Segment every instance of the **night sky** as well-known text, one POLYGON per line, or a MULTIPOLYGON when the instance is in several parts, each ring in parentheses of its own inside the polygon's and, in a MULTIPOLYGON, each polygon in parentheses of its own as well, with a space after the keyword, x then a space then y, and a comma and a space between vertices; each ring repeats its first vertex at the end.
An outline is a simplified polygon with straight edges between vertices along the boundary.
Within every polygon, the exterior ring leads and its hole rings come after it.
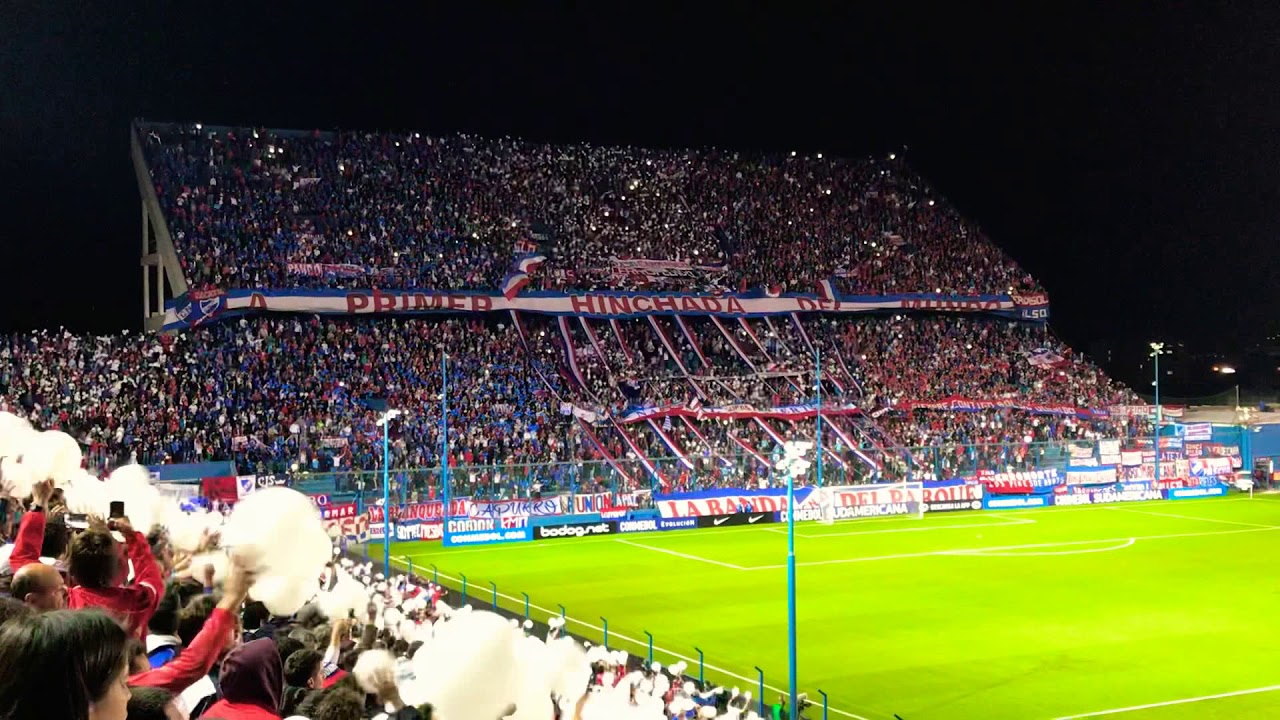
POLYGON ((295 128, 346 128, 517 135, 534 140, 823 152, 851 157, 905 150, 908 161, 1049 288, 1055 329, 1082 352, 1109 344, 1121 352, 1157 337, 1230 353, 1280 329, 1272 278, 1280 248, 1280 6, 1252 10, 1140 3, 1079 4, 1052 15, 1036 3, 1015 11, 936 10, 902 4, 854 12, 798 3, 777 12, 689 3, 680 13, 591 2, 609 13, 488 10, 467 2, 465 11, 369 14, 368 9, 262 3, 240 10, 209 5, 117 3, 109 17, 92 17, 70 2, 0 3, 0 303, 0 331, 60 325, 91 332, 141 328, 140 209, 127 146, 131 118, 295 128))

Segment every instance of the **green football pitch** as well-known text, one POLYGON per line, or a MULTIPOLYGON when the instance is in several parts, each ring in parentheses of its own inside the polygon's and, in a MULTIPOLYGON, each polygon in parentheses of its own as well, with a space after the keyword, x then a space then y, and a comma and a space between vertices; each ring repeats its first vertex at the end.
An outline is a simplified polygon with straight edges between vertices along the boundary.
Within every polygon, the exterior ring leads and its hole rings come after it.
MULTIPOLYGON (((799 674, 802 691, 828 692, 831 718, 1053 718, 1116 717, 1124 720, 1186 718, 1280 718, 1280 587, 1276 544, 1280 542, 1280 497, 1257 495, 1193 501, 1172 501, 1016 511, 965 512, 797 526, 799 674)), ((757 693, 757 666, 763 669, 770 703, 787 683, 785 524, 551 540, 489 547, 442 548, 436 543, 397 543, 391 553, 429 577, 433 563, 457 604, 464 573, 471 597, 490 600, 496 582, 502 607, 522 612, 526 592, 536 619, 545 620, 566 606, 570 632, 598 644, 607 617, 610 647, 646 654, 645 630, 654 633, 655 659, 666 665, 683 658, 697 674, 696 646, 704 651, 707 680, 757 693)))

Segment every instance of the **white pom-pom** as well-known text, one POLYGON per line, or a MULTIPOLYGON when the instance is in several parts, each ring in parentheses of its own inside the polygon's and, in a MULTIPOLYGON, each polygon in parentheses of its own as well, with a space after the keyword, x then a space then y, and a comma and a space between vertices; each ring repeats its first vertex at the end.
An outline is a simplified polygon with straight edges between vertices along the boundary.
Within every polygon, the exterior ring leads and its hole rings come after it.
POLYGON ((7 411, 0 411, 0 457, 16 457, 23 454, 30 446, 33 440, 32 436, 36 434, 27 420, 7 411))
POLYGON ((72 478, 64 491, 64 495, 69 513, 90 514, 106 517, 109 510, 109 500, 106 484, 88 472, 83 472, 72 478))
POLYGON ((81 472, 82 452, 78 443, 68 434, 58 431, 47 431, 29 436, 30 443, 23 457, 23 463, 30 465, 34 481, 38 482, 47 479, 53 479, 58 486, 64 485, 81 472))
POLYGON ((548 642, 546 660, 551 682, 551 691, 565 698, 569 698, 586 686, 590 676, 590 664, 587 658, 587 654, 572 638, 564 637, 548 642))
POLYGON ((360 687, 367 693, 377 693, 379 689, 395 682, 395 659, 387 650, 366 650, 360 654, 352 671, 360 687))
POLYGON ((515 645, 517 637, 510 629, 503 618, 493 613, 478 612, 457 615, 447 623, 437 623, 435 637, 414 656, 413 664, 416 681, 401 692, 406 703, 413 706, 429 701, 441 717, 462 720, 499 718, 518 700, 519 680, 515 645))
POLYGON ((331 556, 331 544, 314 505, 306 496, 288 488, 274 487, 255 492, 238 503, 223 527, 222 543, 230 548, 237 560, 259 577, 250 592, 253 597, 264 602, 272 612, 281 615, 292 614, 317 592, 317 579, 331 556))
POLYGON ((132 464, 119 467, 110 474, 105 483, 108 501, 122 501, 125 506, 125 514, 131 522, 135 530, 146 533, 166 515, 166 501, 151 483, 150 472, 145 466, 132 464))
POLYGON ((29 465, 19 461, 18 457, 1 457, 0 462, 0 491, 4 494, 16 498, 25 498, 31 495, 35 479, 29 465))
POLYGON ((550 669, 546 660, 547 646, 537 638, 521 635, 516 642, 516 649, 520 675, 519 690, 519 698, 516 703, 518 712, 511 716, 514 720, 541 720, 554 717, 554 709, 551 699, 551 686, 550 669))
POLYGON ((256 579, 250 590, 251 597, 262 602, 274 616, 288 616, 294 614, 316 595, 317 589, 314 578, 309 582, 286 576, 273 575, 256 579))
POLYGON ((161 522, 169 531, 170 541, 174 548, 181 551, 190 552, 196 551, 209 535, 219 531, 224 519, 220 513, 198 509, 192 512, 183 512, 176 502, 164 501, 165 509, 161 522))
POLYGON ((207 566, 212 566, 214 570, 213 581, 217 583, 221 582, 227 577, 229 566, 229 559, 223 551, 216 551, 193 556, 186 570, 179 574, 183 577, 193 577, 203 582, 207 566))
POLYGON ((403 617, 402 613, 394 607, 392 607, 385 610, 383 616, 384 626, 393 628, 398 626, 403 617))
POLYGON ((336 580, 332 589, 328 591, 320 593, 318 597, 318 607, 331 621, 345 618, 352 614, 362 615, 365 611, 369 601, 366 588, 344 571, 338 570, 336 580))

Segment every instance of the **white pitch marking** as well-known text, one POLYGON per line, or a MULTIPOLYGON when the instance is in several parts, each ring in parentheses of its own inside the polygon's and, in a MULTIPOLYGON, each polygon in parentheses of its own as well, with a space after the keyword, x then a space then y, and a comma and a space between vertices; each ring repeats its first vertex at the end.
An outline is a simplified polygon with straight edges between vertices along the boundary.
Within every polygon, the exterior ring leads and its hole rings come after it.
POLYGON ((749 569, 739 565, 723 562, 694 555, 663 548, 656 547, 633 541, 622 539, 614 539, 619 543, 630 546, 701 562, 737 570, 744 570, 749 569))
MULTIPOLYGON (((954 556, 979 551, 1000 551, 1041 548, 1066 547, 1085 545, 1094 545, 1107 542, 1119 543, 1131 539, 1126 537, 1019 545, 953 549, 888 555, 838 559, 797 563, 797 566, 817 566, 937 556, 954 556)), ((1270 531, 1280 529, 1280 526, 1265 526, 1259 528, 1156 535, 1134 537, 1133 540, 1149 540, 1212 536, 1270 531)), ((785 568, 785 565, 767 565, 743 568, 747 570, 773 570, 785 568)))
MULTIPOLYGON (((880 534, 930 531, 950 529, 989 528, 1034 524, 1034 520, 1018 518, 998 518, 1001 522, 967 523, 963 524, 920 526, 915 527, 829 533, 805 534, 797 533, 798 537, 819 539, 826 538, 880 534)), ((785 534, 786 530, 770 527, 770 531, 785 534)))
POLYGON ((1155 516, 1189 520, 1193 520, 1216 523, 1259 528, 1271 528, 1272 526, 1262 524, 1218 519, 1161 512, 1138 510, 1129 508, 1117 507, 1106 507, 1108 510, 1155 516))
POLYGON ((1046 556, 1057 556, 1115 551, 1130 547, 1136 543, 1136 538, 1129 538, 1122 543, 1098 548, 1057 551, 1029 552, 997 552, 984 550, 980 551, 953 551, 944 554, 974 557, 1023 557, 1046 556))
MULTIPOLYGON (((749 683, 756 683, 758 678, 745 676, 710 664, 705 664, 705 669, 749 683)), ((692 658, 655 645, 653 649, 657 652, 685 661, 691 664, 698 662, 697 658, 692 658)), ((636 639, 611 630, 610 636, 630 643, 637 647, 647 647, 649 641, 636 639)), ((832 707, 828 709, 830 713, 855 720, 871 720, 870 718, 832 707)), ((597 632, 604 632, 602 627, 567 616, 566 621, 597 632)), ((560 615, 560 611, 551 609, 530 603, 530 608, 546 614, 550 617, 560 615)), ((523 605, 525 599, 498 592, 499 597, 523 605)), ((787 689, 766 684, 764 688, 777 692, 787 692, 787 689)), ((461 579, 439 572, 439 577, 459 583, 461 579)), ((399 558, 393 558, 392 563, 407 567, 407 563, 399 558)))
POLYGON ((1111 715, 1155 708, 1186 704, 1210 700, 1256 694, 1280 690, 1280 684, 1263 687, 1215 694, 1153 703, 1125 707, 1059 717, 1054 720, 1074 720, 1111 715))

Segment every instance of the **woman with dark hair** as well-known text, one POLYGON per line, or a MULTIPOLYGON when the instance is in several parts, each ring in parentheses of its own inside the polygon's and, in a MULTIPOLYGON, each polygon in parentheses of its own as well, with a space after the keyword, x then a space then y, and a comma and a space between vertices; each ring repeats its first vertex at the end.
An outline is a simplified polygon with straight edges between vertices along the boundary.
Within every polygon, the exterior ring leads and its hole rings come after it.
POLYGON ((12 620, 0 626, 0 720, 125 720, 130 693, 126 683, 130 636, 120 624, 101 612, 61 610, 12 620))

